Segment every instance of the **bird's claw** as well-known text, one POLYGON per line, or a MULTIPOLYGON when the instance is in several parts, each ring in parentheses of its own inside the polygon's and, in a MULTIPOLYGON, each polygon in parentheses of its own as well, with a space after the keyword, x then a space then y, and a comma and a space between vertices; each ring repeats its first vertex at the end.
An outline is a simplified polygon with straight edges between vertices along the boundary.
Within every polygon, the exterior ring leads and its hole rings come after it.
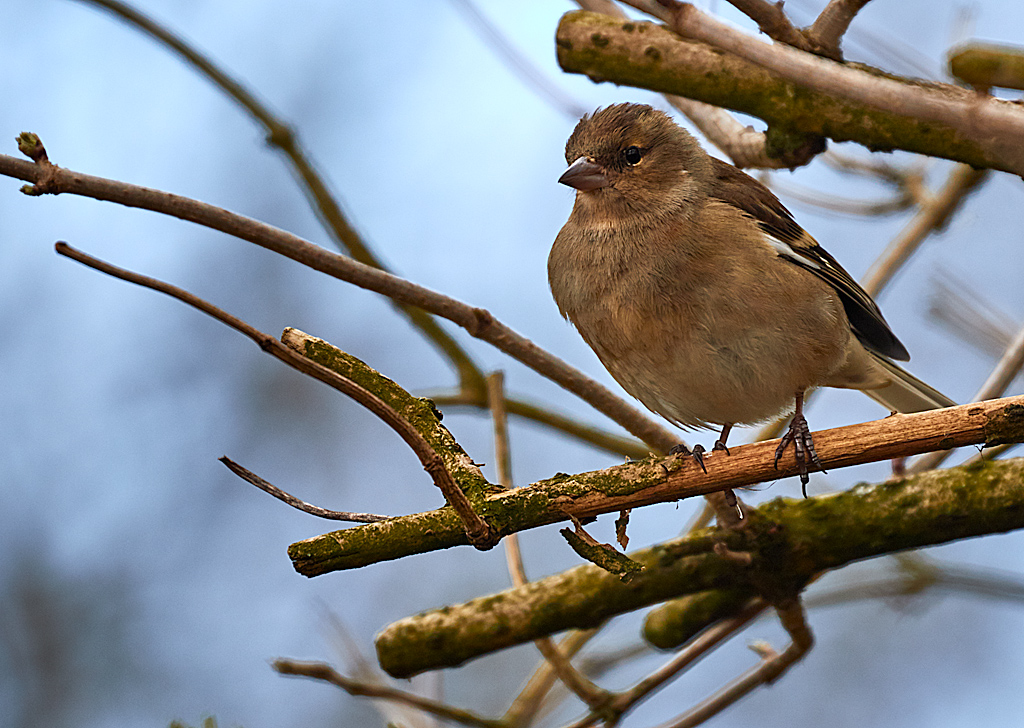
POLYGON ((807 497, 806 487, 809 482, 808 466, 809 462, 814 464, 820 471, 825 472, 824 468, 815 450, 812 436, 805 418, 801 413, 797 413, 793 418, 787 431, 783 436, 775 452, 774 467, 778 469, 779 460, 790 443, 794 445, 794 452, 803 495, 807 497))
POLYGON ((669 454, 674 455, 685 455, 694 459, 701 468, 706 475, 707 471, 704 461, 703 456, 706 451, 701 445, 695 445, 692 451, 681 443, 674 446, 669 450, 669 454))

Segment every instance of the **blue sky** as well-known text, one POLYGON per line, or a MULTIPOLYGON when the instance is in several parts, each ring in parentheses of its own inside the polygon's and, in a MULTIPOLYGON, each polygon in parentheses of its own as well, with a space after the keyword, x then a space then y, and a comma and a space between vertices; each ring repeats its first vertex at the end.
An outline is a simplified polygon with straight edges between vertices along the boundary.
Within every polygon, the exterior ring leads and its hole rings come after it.
MULTIPOLYGON (((440 499, 417 463, 386 427, 351 403, 267 357, 245 339, 174 301, 91 272, 52 253, 59 238, 113 262, 181 285, 273 334, 293 325, 344 348, 418 394, 452 386, 453 375, 432 349, 381 299, 219 234, 149 213, 67 196, 30 199, 0 180, 0 463, 0 544, 8 557, 0 561, 0 710, 17 726, 158 725, 215 714, 222 726, 383 725, 373 709, 324 685, 277 677, 266 662, 277 655, 341 662, 329 612, 341 619, 369 655, 373 632, 408 614, 506 587, 503 555, 458 549, 310 580, 295 575, 285 555, 287 544, 330 529, 242 484, 215 460, 225 454, 281 486, 324 507, 395 514, 437 507, 440 499)), ((294 126, 356 225, 385 262, 412 280, 481 307, 607 385, 616 386, 551 302, 544 271, 548 247, 571 209, 572 191, 559 185, 564 142, 576 122, 523 82, 482 40, 455 3, 149 1, 137 4, 216 59, 294 126)), ((8 155, 20 130, 38 132, 57 165, 202 199, 329 244, 280 155, 265 145, 260 130, 217 91, 154 43, 81 2, 39 0, 3 14, 1 135, 8 155)), ((947 726, 1012 723, 1021 708, 1020 606, 946 595, 897 603, 878 602, 811 613, 819 645, 788 677, 715 720, 718 726, 747 725, 769 713, 786 725, 947 726)), ((995 174, 942 234, 933 236, 879 302, 913 357, 911 370, 959 401, 968 399, 994 364, 988 355, 960 343, 926 316, 935 276, 946 270, 1017 322, 1023 319, 1020 180, 995 174)), ((878 42, 939 73, 948 44, 970 37, 1024 45, 1024 6, 1009 1, 978 3, 967 22, 956 2, 868 4, 847 44, 850 57, 907 73, 907 61, 879 52, 878 42)), ((553 33, 567 3, 538 1, 477 6, 542 74, 583 109, 625 100, 660 103, 654 94, 563 75, 554 61, 553 33)), ((785 199, 803 223, 856 277, 908 220, 905 215, 867 220, 826 214, 785 199)), ((765 637, 782 647, 781 630, 767 622, 754 626, 694 674, 642 707, 627 726, 661 721, 754 662, 744 644, 765 637)), ((536 658, 529 645, 445 675, 451 700, 489 713, 502 710, 536 658)), ((604 467, 615 459, 530 425, 515 423, 512 433, 516 482, 604 467)), ((483 367, 506 369, 509 389, 605 426, 600 415, 481 342, 455 332, 483 367)), ((931 552, 954 563, 1024 572, 1019 535, 968 541, 931 552)), ((854 392, 827 392, 808 413, 813 429, 880 417, 878 406, 854 392)), ((570 567, 577 560, 551 527, 524 538, 528 572, 536 576, 570 567)), ((674 536, 687 521, 694 504, 649 508, 633 517, 636 546, 674 536)), ((869 199, 885 189, 837 175, 817 163, 781 181, 869 199)), ((487 419, 452 410, 444 420, 477 461, 493 463, 487 419)), ((812 495, 886 477, 886 463, 813 478, 812 495)), ((616 621, 598 649, 633 641, 639 617, 616 621)), ((655 656, 607 678, 616 688, 665 658, 655 656)), ((749 499, 799 495, 796 481, 780 481, 749 499)), ((948 164, 930 164, 928 183, 940 185, 948 164)), ((785 5, 800 21, 810 17, 796 0, 785 5)), ((600 521, 594 534, 611 541, 611 524, 600 521)))

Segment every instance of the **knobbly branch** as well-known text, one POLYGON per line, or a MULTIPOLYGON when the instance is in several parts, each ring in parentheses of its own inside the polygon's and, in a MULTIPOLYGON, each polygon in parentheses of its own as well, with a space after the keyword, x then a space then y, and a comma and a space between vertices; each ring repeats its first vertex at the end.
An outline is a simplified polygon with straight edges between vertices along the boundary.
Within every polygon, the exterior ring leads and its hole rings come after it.
MULTIPOLYGON (((862 486, 834 495, 803 500, 778 499, 750 512, 748 530, 721 532, 706 530, 630 554, 647 568, 628 584, 589 563, 518 588, 397 621, 380 633, 376 643, 380 665, 393 676, 408 676, 422 671, 461 664, 471 658, 566 629, 594 626, 613 616, 679 596, 714 589, 748 589, 751 595, 774 590, 780 599, 822 571, 867 558, 972 537, 1024 528, 1024 460, 1017 459, 931 472, 874 486, 862 486), (714 544, 723 542, 733 551, 747 550, 753 558, 749 568, 714 552, 714 544)), ((1016 398, 1014 418, 1024 418, 1024 398, 1016 398)))
MULTIPOLYGON (((706 476, 690 458, 649 459, 571 476, 561 475, 512 491, 494 494, 475 504, 478 512, 501 536, 577 517, 582 518, 772 481, 797 474, 797 467, 787 454, 776 471, 773 465, 776 440, 730 448, 731 455, 711 454, 706 476)), ((911 415, 893 415, 884 419, 815 433, 814 438, 819 456, 828 470, 955 447, 1024 441, 1024 395, 911 415)), ((289 554, 296 569, 305 576, 314 576, 467 543, 458 521, 448 509, 442 509, 336 531, 290 545, 289 554)))
POLYGON ((782 45, 770 45, 721 24, 685 3, 674 16, 673 28, 690 40, 658 24, 621 20, 577 10, 563 16, 556 34, 558 60, 564 71, 588 75, 592 80, 613 82, 681 96, 757 116, 782 135, 819 135, 839 141, 855 141, 877 151, 905 150, 1024 175, 1024 148, 1018 142, 1024 135, 1024 107, 954 86, 899 78, 866 67, 837 63, 782 45))

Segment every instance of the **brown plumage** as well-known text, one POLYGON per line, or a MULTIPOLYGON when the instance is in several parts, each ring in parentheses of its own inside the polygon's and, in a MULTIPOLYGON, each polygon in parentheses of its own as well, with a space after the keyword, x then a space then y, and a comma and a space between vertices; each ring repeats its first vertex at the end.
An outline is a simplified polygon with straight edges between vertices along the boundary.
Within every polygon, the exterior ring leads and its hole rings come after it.
POLYGON ((707 155, 694 138, 663 113, 644 105, 620 104, 583 118, 565 145, 570 167, 559 181, 578 189, 572 214, 554 242, 548 261, 549 281, 556 302, 621 386, 651 409, 683 427, 723 427, 716 449, 725 449, 725 438, 732 424, 751 424, 770 419, 796 406, 796 416, 779 449, 794 441, 806 484, 806 460, 817 460, 801 410, 804 391, 821 386, 861 389, 893 410, 906 412, 948 406, 953 402, 905 372, 891 360, 910 358, 869 296, 795 221, 790 213, 766 187, 736 168, 707 155))

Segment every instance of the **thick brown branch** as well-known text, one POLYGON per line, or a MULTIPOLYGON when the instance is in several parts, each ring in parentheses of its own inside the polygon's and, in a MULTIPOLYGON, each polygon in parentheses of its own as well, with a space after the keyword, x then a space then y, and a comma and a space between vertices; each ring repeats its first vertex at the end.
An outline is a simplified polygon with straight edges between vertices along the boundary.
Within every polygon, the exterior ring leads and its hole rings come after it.
POLYGON ((780 44, 770 45, 725 26, 686 4, 677 14, 673 28, 690 41, 656 24, 620 21, 601 15, 576 10, 563 16, 556 35, 558 60, 564 71, 586 74, 596 81, 608 81, 679 95, 757 116, 782 135, 820 135, 839 141, 856 141, 874 150, 902 149, 1024 175, 1024 109, 1014 103, 980 95, 960 87, 901 79, 864 67, 837 63, 780 44))
MULTIPOLYGON (((590 563, 511 590, 400 620, 386 628, 376 641, 379 664, 392 675, 405 676, 462 662, 542 635, 598 624, 613 616, 685 594, 716 588, 746 588, 758 593, 770 583, 798 587, 822 571, 867 558, 977 536, 1024 528, 1024 460, 1009 460, 974 467, 934 471, 872 487, 862 486, 843 493, 804 500, 777 499, 751 512, 746 532, 702 532, 630 554, 647 568, 627 584, 590 563), (713 543, 724 542, 735 550, 748 548, 754 557, 754 566, 748 569, 712 552, 713 543)), ((1024 418, 1024 405, 1017 404, 1015 417, 1024 418)))
MULTIPOLYGON (((598 471, 569 476, 563 475, 516 490, 492 495, 476 505, 478 512, 502 535, 566 520, 571 515, 581 518, 776 480, 796 474, 798 468, 787 454, 776 471, 773 465, 776 440, 731 448, 731 455, 711 454, 706 476, 688 457, 638 461, 598 471)), ((941 410, 907 415, 893 415, 882 420, 814 433, 814 441, 825 468, 832 469, 974 444, 993 445, 1010 441, 1024 441, 1024 395, 941 410)), ((396 518, 384 523, 353 527, 292 544, 288 551, 298 572, 313 577, 336 570, 352 568, 467 543, 459 523, 448 510, 440 510, 396 518)))

